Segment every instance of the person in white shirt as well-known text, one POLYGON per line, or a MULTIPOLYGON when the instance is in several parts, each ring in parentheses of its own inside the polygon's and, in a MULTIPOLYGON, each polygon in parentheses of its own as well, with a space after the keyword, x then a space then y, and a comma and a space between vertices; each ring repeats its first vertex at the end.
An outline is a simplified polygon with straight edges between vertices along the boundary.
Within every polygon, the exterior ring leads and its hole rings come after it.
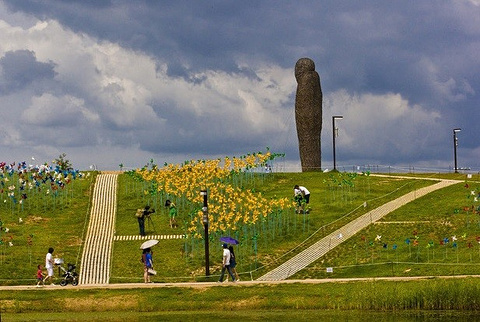
POLYGON ((223 282, 224 274, 225 274, 225 270, 228 270, 228 272, 231 277, 233 282, 235 282, 236 281, 234 276, 230 267, 230 255, 231 257, 230 251, 227 244, 223 244, 223 254, 222 269, 220 278, 218 282, 223 282))
POLYGON ((297 203, 298 207, 297 208, 297 213, 302 213, 304 204, 308 205, 309 204, 310 192, 308 189, 303 186, 295 185, 294 188, 294 199, 297 203))
POLYGON ((44 282, 48 280, 46 279, 50 279, 51 283, 51 285, 54 285, 53 281, 54 271, 54 264, 53 253, 54 249, 50 247, 47 254, 46 253, 45 267, 47 271, 47 277, 45 277, 44 282))

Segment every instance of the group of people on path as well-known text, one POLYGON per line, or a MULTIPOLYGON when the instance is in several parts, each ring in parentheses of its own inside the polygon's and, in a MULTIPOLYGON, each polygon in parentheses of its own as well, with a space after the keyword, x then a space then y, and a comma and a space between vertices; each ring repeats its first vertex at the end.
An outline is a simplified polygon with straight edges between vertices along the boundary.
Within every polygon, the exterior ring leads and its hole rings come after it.
MULTIPOLYGON (((224 242, 223 247, 222 268, 220 278, 218 282, 223 282, 226 270, 231 277, 233 283, 240 280, 238 273, 236 269, 236 259, 233 246, 229 246, 224 242)), ((144 275, 144 283, 152 283, 151 278, 152 275, 156 275, 156 272, 153 267, 153 258, 151 248, 147 248, 142 251, 142 255, 141 262, 143 263, 144 275)))

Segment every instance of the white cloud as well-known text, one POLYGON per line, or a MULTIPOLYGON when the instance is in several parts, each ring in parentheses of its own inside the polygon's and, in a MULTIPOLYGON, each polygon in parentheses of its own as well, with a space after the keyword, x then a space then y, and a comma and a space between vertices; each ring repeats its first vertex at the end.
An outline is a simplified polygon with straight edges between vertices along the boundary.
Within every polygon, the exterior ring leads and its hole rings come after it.
POLYGON ((69 95, 65 95, 59 98, 48 93, 46 93, 39 97, 33 97, 31 106, 24 111, 21 116, 21 119, 28 124, 47 127, 56 126, 64 127, 69 126, 84 126, 87 124, 98 123, 100 117, 96 113, 86 108, 83 100, 69 95))
POLYGON ((338 147, 349 152, 349 158, 380 160, 390 156, 396 159, 413 157, 420 153, 419 148, 428 149, 427 142, 435 139, 435 131, 442 116, 437 112, 430 112, 417 105, 412 105, 399 94, 391 93, 378 95, 372 94, 349 94, 344 89, 327 96, 324 103, 324 142, 332 141, 331 124, 331 115, 343 115, 344 119, 336 121, 336 127, 339 128, 338 147))
MULTIPOLYGON (((296 86, 293 76, 293 69, 284 69, 274 65, 260 65, 255 68, 250 67, 252 74, 230 73, 218 70, 207 70, 193 74, 188 79, 167 76, 167 64, 141 52, 134 51, 106 41, 99 41, 84 34, 77 34, 53 20, 38 22, 29 28, 11 27, 3 21, 0 37, 6 44, 2 52, 27 49, 33 52, 38 62, 47 62, 53 65, 56 73, 51 87, 38 96, 26 88, 23 95, 30 95, 30 104, 19 113, 17 120, 25 128, 35 127, 37 135, 24 132, 17 133, 33 146, 45 146, 45 139, 49 138, 53 147, 73 145, 122 145, 149 149, 157 154, 174 139, 177 146, 190 145, 203 133, 212 146, 229 146, 232 139, 267 146, 268 138, 284 131, 288 126, 285 114, 292 109, 291 95, 296 86), (57 127, 69 127, 69 137, 59 136, 54 133, 57 127), (183 139, 191 141, 182 143, 183 139)), ((248 64, 242 63, 240 68, 247 68, 248 64)))

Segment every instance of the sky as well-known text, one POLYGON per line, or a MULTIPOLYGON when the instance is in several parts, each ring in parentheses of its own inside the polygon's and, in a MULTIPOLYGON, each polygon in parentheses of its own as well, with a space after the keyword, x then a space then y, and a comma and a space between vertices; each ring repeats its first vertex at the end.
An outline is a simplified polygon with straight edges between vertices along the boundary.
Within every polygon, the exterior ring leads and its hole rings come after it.
POLYGON ((298 171, 300 164, 294 110, 296 86, 294 67, 297 60, 304 57, 312 58, 320 76, 323 95, 322 168, 331 170, 333 162, 332 115, 342 115, 344 119, 336 120, 338 135, 335 140, 336 162, 338 170, 352 171, 367 165, 447 171, 454 167, 453 129, 459 128, 457 153, 458 167, 480 172, 480 0, 331 1, 225 0, 220 1, 86 0, 0 0, 0 162, 48 163, 64 152, 76 169, 118 170, 139 168, 153 159, 156 164, 239 156, 266 150, 286 155, 273 163, 275 170, 298 171))

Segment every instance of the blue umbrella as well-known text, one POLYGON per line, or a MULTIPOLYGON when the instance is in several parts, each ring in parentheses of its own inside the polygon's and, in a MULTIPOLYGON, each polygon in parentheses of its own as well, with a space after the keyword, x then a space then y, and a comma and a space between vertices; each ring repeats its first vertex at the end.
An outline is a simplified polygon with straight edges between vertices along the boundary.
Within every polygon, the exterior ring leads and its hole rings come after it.
POLYGON ((220 240, 221 242, 225 242, 226 243, 235 245, 239 244, 238 240, 235 239, 231 237, 227 236, 223 237, 221 237, 220 240))

